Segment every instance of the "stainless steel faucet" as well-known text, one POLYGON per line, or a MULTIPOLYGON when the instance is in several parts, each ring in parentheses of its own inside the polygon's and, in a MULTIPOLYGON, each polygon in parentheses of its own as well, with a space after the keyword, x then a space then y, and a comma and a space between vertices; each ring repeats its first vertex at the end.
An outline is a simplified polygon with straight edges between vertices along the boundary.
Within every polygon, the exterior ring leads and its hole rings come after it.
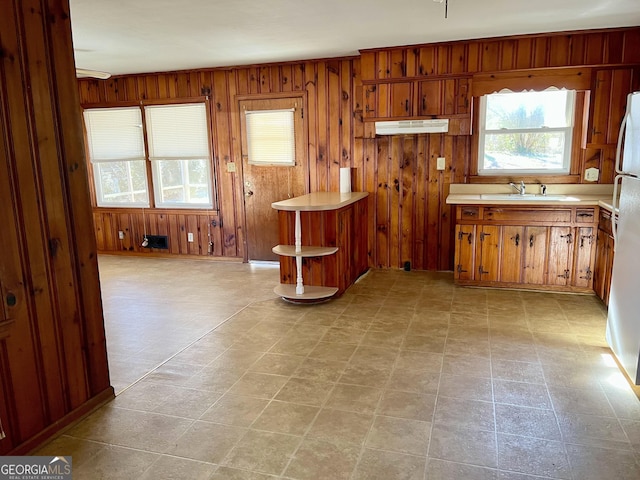
POLYGON ((522 182, 521 180, 519 188, 515 183, 511 182, 508 184, 511 186, 521 195, 525 195, 526 191, 526 187, 523 180, 522 182))

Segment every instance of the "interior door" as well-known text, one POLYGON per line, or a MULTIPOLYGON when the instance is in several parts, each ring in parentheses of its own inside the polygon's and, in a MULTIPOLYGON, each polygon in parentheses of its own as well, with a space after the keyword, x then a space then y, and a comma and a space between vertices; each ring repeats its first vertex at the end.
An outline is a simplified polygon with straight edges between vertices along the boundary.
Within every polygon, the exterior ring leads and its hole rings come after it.
POLYGON ((303 119, 303 97, 286 97, 288 98, 244 100, 239 101, 242 135, 242 164, 247 247, 247 260, 277 261, 279 257, 272 252, 272 247, 279 243, 277 211, 270 207, 272 203, 305 194, 308 190, 308 183, 306 145, 306 136, 303 119), (254 165, 248 153, 246 111, 278 110, 294 109, 295 154, 295 166, 254 165))

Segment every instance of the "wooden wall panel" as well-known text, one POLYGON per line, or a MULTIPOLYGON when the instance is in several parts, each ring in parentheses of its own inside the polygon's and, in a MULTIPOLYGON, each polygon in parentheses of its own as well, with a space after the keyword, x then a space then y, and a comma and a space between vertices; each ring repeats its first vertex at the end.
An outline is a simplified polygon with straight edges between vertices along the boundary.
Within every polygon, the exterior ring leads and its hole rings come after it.
MULTIPOLYGON (((109 381, 94 239, 77 86, 74 70, 68 2, 62 0, 3 1, 0 22, 2 34, 2 54, 0 58, 0 216, 0 241, 4 249, 0 261, 0 299, 2 312, 0 326, 0 388, 3 405, 1 421, 8 436, 0 445, 2 453, 25 454, 38 443, 90 410, 95 400, 114 396, 109 381)), ((93 96, 89 88, 86 95, 93 96)))
MULTIPOLYGON (((557 71, 559 67, 593 67, 599 71, 640 63, 640 28, 557 33, 464 41, 362 51, 359 58, 335 59, 134 76, 116 77, 106 81, 84 80, 78 85, 82 103, 137 101, 144 98, 175 99, 209 94, 211 99, 212 131, 219 211, 198 213, 199 237, 198 251, 183 244, 174 215, 167 216, 171 250, 195 256, 208 256, 204 222, 207 215, 220 223, 215 227, 214 256, 245 258, 244 212, 240 171, 227 173, 228 162, 240 163, 239 126, 236 96, 285 95, 289 92, 304 92, 306 97, 305 118, 307 128, 308 186, 310 191, 337 190, 340 167, 351 167, 354 188, 369 191, 368 255, 371 266, 399 268, 408 260, 415 269, 448 269, 452 267, 454 222, 451 208, 445 202, 450 184, 469 182, 473 138, 469 135, 472 115, 471 88, 477 74, 524 75, 533 68, 540 75, 557 71), (391 115, 395 99, 406 96, 413 102, 414 116, 445 115, 451 117, 451 135, 421 135, 410 137, 376 137, 371 119, 391 115), (435 170, 437 156, 446 157, 446 170, 435 170)), ((600 183, 612 182, 612 150, 607 146, 581 148, 576 175, 589 166, 597 166, 601 171, 600 183)), ((101 250, 116 251, 119 244, 111 237, 117 233, 112 219, 105 211, 96 216, 96 238, 101 250)), ((140 216, 131 215, 131 229, 140 230, 140 216)), ((619 100, 622 90, 612 85, 608 95, 619 100)), ((607 102, 603 107, 617 115, 620 107, 607 102)), ((635 74, 631 84, 638 85, 635 74)))

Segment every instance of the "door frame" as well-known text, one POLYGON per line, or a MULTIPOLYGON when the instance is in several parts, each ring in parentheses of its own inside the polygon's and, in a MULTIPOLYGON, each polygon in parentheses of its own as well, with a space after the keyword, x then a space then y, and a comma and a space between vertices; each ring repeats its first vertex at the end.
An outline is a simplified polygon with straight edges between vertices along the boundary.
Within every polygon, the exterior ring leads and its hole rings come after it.
POLYGON ((241 204, 240 210, 241 216, 243 255, 243 263, 249 263, 249 251, 247 229, 247 217, 246 206, 244 198, 244 173, 243 152, 244 134, 241 117, 243 113, 241 109, 241 102, 246 101, 252 101, 279 100, 289 98, 299 100, 303 111, 302 117, 303 153, 303 173, 304 179, 303 184, 304 194, 310 193, 310 169, 309 124, 306 115, 308 111, 307 100, 308 96, 306 91, 293 91, 286 92, 259 94, 243 94, 234 96, 234 110, 233 114, 236 118, 237 131, 238 133, 235 140, 236 148, 234 152, 234 160, 236 164, 237 180, 237 194, 241 204))

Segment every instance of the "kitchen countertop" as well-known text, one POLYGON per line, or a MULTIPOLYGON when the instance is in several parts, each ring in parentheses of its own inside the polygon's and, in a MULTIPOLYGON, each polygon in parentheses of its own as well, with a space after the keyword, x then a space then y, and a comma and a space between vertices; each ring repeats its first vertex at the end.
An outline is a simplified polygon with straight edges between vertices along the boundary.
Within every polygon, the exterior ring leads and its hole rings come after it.
POLYGON ((368 192, 352 192, 348 193, 332 192, 316 192, 297 197, 272 203, 272 208, 279 210, 292 211, 315 211, 336 210, 356 202, 368 196, 368 192))
MULTIPOLYGON (((612 212, 612 196, 613 186, 609 184, 602 185, 578 184, 551 184, 547 186, 547 196, 566 195, 566 199, 541 198, 533 199, 522 199, 517 197, 502 199, 493 199, 481 198, 487 194, 512 194, 517 192, 508 184, 451 184, 450 193, 446 200, 446 204, 487 205, 525 205, 530 206, 534 205, 575 206, 599 206, 612 212)), ((527 193, 540 194, 540 187, 536 184, 526 185, 527 193)))

